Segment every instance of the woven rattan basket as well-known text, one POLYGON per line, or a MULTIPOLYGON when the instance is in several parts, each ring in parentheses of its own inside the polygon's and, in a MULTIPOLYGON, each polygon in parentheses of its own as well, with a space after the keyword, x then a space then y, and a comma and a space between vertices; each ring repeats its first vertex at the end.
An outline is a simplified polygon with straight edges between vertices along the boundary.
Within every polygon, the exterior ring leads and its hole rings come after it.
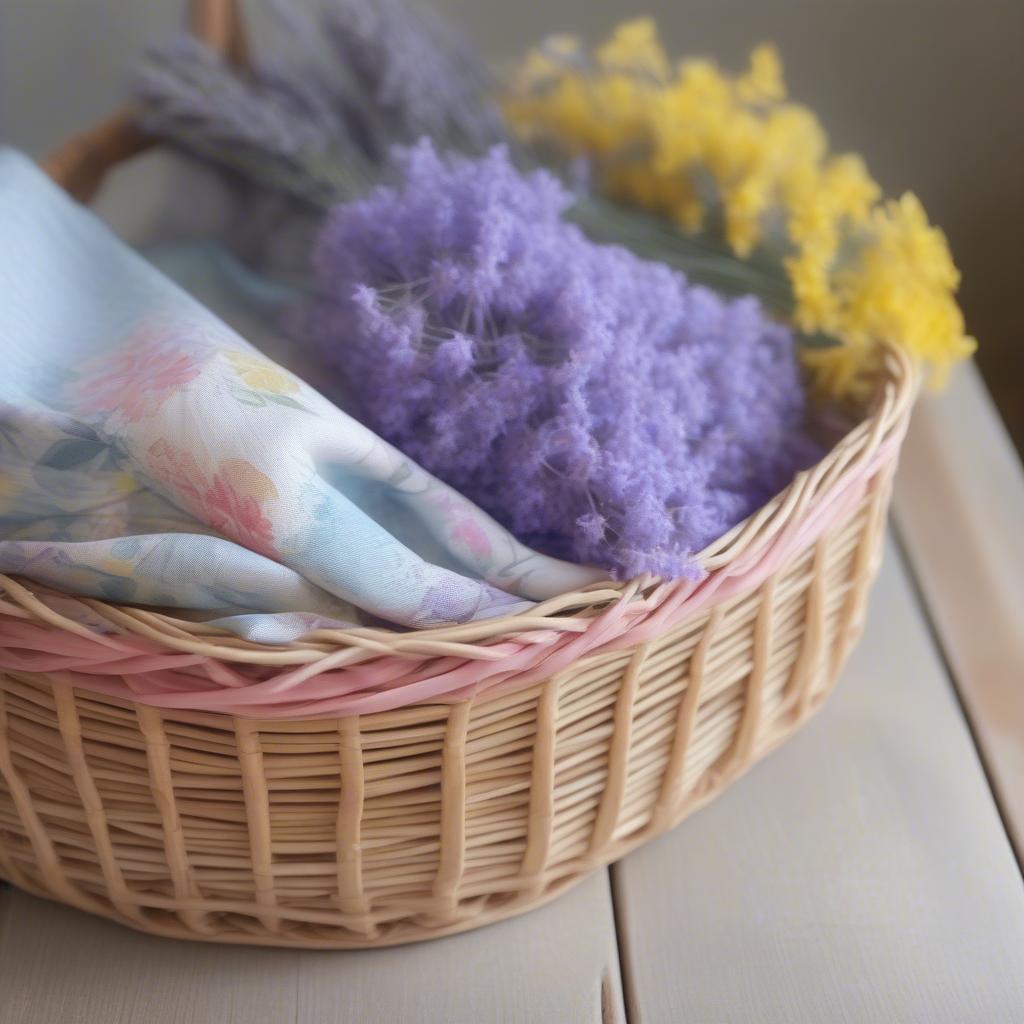
MULTIPOLYGON (((674 826, 793 732, 825 698, 861 628, 868 588, 877 567, 892 474, 914 394, 914 373, 904 358, 890 353, 865 420, 786 491, 703 553, 706 580, 668 584, 646 578, 566 595, 519 616, 411 633, 370 628, 319 632, 288 646, 263 646, 155 611, 88 602, 109 629, 92 630, 55 612, 36 586, 0 575, 0 875, 27 890, 159 935, 239 943, 338 948, 388 945, 470 929, 535 907, 644 841, 674 826), (181 687, 144 696, 142 682, 156 670, 181 687), (292 698, 318 682, 317 701, 292 698)), ((46 166, 74 194, 87 197, 109 165, 146 144, 125 117, 117 117, 58 152, 46 166)), ((198 5, 196 27, 239 57, 242 49, 231 3, 198 5)))

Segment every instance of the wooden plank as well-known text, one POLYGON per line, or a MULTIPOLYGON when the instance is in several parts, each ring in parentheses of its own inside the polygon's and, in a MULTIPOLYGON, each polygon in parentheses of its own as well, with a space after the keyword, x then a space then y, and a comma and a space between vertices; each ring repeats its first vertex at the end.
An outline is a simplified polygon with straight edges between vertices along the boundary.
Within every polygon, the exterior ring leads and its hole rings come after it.
POLYGON ((328 1022, 451 1024, 552 1021, 585 1024, 613 1024, 624 1020, 608 876, 602 871, 549 906, 521 918, 473 933, 419 945, 371 952, 287 951, 217 946, 152 938, 11 889, 6 927, 0 933, 0 1020, 5 1024, 321 1024, 328 1022))
POLYGON ((305 1022, 415 1022, 419 1024, 509 1024, 541 1022, 611 1024, 624 1021, 614 925, 607 872, 601 871, 549 905, 523 917, 467 934, 393 951, 372 951, 346 957, 315 953, 300 958, 299 1020, 305 1022))
POLYGON ((968 731, 896 551, 890 542, 872 601, 866 632, 834 694, 816 720, 721 798, 669 835, 631 855, 613 871, 629 1010, 643 1024, 709 1022, 772 1024, 898 1021, 902 1024, 995 1024, 1024 1021, 1024 887, 968 731))
POLYGON ((974 730, 1019 858, 1024 856, 1024 630, 1020 627, 1024 599, 1024 471, 975 366, 961 367, 945 395, 922 397, 906 443, 904 464, 897 479, 895 506, 900 535, 938 631, 943 648, 974 730))
POLYGON ((266 1024, 281 1024, 295 1019, 298 952, 209 946, 149 937, 71 909, 11 889, 6 925, 0 937, 0 1019, 5 1024, 266 1024))

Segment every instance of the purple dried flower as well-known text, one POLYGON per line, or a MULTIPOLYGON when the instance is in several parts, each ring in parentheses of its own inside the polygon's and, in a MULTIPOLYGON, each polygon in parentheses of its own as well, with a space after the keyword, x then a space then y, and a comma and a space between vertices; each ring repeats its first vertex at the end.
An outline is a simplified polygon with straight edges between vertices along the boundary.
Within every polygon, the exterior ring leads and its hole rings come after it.
POLYGON ((396 0, 322 0, 311 10, 274 0, 278 20, 277 47, 271 60, 259 60, 243 74, 192 36, 180 35, 148 47, 133 74, 132 90, 142 109, 142 123, 155 134, 174 139, 186 149, 315 206, 324 206, 363 192, 394 143, 411 143, 426 133, 443 144, 479 153, 507 137, 488 67, 452 24, 428 8, 396 0))
POLYGON ((323 230, 314 261, 321 298, 296 316, 298 329, 342 377, 366 422, 434 473, 473 499, 527 543, 552 554, 606 567, 622 577, 648 571, 668 577, 693 573, 692 555, 773 495, 819 453, 801 430, 806 410, 789 330, 769 320, 753 297, 728 302, 661 265, 642 261, 622 247, 594 244, 561 216, 572 199, 554 177, 542 171, 521 175, 499 146, 483 159, 442 159, 427 141, 395 155, 401 185, 378 188, 366 198, 335 208, 323 230))
POLYGON ((221 56, 193 37, 183 34, 148 48, 133 78, 134 93, 142 108, 142 124, 153 133, 175 139, 185 148, 319 206, 362 192, 376 170, 348 129, 343 113, 299 77, 285 78, 278 72, 255 71, 243 78, 221 56))
POLYGON ((479 152, 508 136, 494 98, 495 87, 491 71, 454 21, 441 16, 427 4, 407 3, 403 0, 327 0, 322 5, 321 27, 332 49, 333 67, 346 70, 361 91, 366 105, 389 141, 413 142, 422 135, 433 136, 440 144, 479 152))

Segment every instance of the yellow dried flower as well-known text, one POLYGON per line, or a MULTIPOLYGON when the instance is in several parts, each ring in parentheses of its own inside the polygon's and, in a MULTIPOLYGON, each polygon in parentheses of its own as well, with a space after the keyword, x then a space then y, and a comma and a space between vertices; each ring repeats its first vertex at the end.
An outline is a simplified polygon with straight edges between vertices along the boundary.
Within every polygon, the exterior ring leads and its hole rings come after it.
POLYGON ((750 68, 747 73, 739 78, 736 84, 737 94, 742 101, 748 103, 771 102, 785 99, 786 93, 782 70, 782 65, 777 50, 769 44, 762 44, 753 50, 750 60, 750 68))
POLYGON ((802 247, 798 254, 783 261, 794 293, 794 322, 799 329, 808 333, 818 332, 832 332, 836 326, 836 298, 831 286, 829 268, 835 256, 835 247, 825 241, 802 247))
POLYGON ((527 59, 506 105, 509 120, 525 137, 592 160, 600 188, 613 199, 657 213, 689 233, 705 228, 709 202, 719 207, 726 240, 737 257, 746 258, 764 243, 765 224, 772 218, 785 226, 787 251, 779 256, 792 293, 794 325, 808 334, 826 333, 840 341, 835 347, 807 349, 806 358, 820 388, 836 396, 863 392, 877 364, 881 342, 898 343, 930 369, 933 381, 941 378, 950 365, 974 351, 953 295, 960 280, 943 234, 929 224, 921 204, 911 195, 879 206, 880 190, 857 155, 829 156, 825 133, 811 110, 787 100, 780 58, 770 45, 754 49, 747 72, 731 78, 708 60, 687 60, 672 69, 649 18, 624 23, 590 59, 575 37, 555 37, 527 59))
POLYGON ((941 386, 952 365, 974 352, 976 342, 965 334, 962 314, 953 296, 960 279, 942 232, 929 224, 924 208, 913 194, 905 193, 899 200, 889 201, 872 211, 868 241, 861 247, 855 259, 833 275, 843 314, 837 330, 840 338, 893 339, 931 370, 930 383, 941 386))
POLYGON ((652 18, 641 18, 618 25, 610 39, 596 51, 597 64, 607 73, 627 72, 637 75, 645 75, 661 80, 667 77, 669 70, 668 59, 657 37, 657 30, 652 18))

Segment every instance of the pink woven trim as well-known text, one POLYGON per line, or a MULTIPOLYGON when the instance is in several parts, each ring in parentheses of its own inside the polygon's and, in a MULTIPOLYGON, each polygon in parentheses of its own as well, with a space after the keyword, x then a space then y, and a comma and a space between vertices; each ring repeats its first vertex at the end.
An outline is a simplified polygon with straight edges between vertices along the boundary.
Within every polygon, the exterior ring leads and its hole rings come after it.
POLYGON ((360 664, 344 664, 349 655, 344 649, 313 663, 283 670, 223 661, 203 655, 171 651, 154 641, 132 635, 86 637, 10 615, 0 615, 0 669, 45 673, 56 683, 155 706, 271 719, 366 714, 427 702, 450 701, 485 692, 508 692, 552 676, 586 655, 620 649, 654 639, 679 622, 698 613, 710 603, 754 590, 786 561, 809 547, 828 527, 853 511, 863 498, 874 475, 898 454, 902 431, 887 438, 870 459, 846 474, 797 518, 764 543, 699 581, 677 581, 660 585, 647 598, 616 602, 601 612, 584 632, 530 630, 489 646, 487 659, 385 656, 360 664))

